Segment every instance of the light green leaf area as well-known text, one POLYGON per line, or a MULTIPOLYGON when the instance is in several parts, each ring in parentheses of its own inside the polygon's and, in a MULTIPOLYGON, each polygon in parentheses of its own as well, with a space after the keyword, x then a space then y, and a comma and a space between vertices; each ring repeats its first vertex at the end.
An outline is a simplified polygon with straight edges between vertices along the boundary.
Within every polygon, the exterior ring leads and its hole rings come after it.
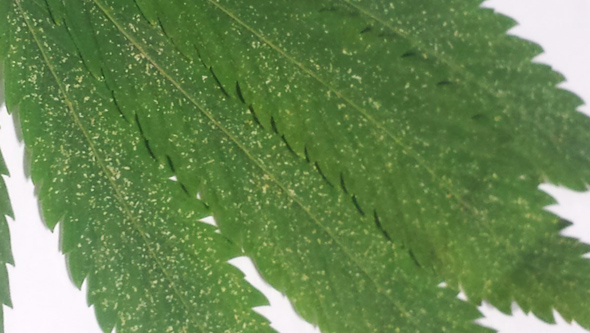
POLYGON ((9 264, 14 265, 14 262, 10 245, 10 236, 6 216, 14 217, 11 207, 10 202, 3 177, 3 175, 8 175, 8 171, 1 154, 0 155, 0 333, 4 332, 3 315, 3 305, 12 306, 10 295, 8 275, 6 265, 9 264))
POLYGON ((479 315, 475 307, 454 298, 460 285, 474 304, 486 299, 505 312, 515 299, 523 308, 550 322, 554 307, 566 318, 590 328, 590 265, 582 256, 589 246, 557 234, 566 224, 542 208, 553 201, 536 188, 543 180, 579 189, 590 181, 589 120, 575 111, 581 100, 555 87, 563 78, 546 67, 529 63, 540 50, 536 45, 504 35, 513 22, 478 7, 480 1, 329 1, 231 1, 85 0, 66 2, 55 0, 2 1, 12 3, 6 76, 8 108, 19 112, 27 146, 32 155, 32 172, 49 226, 62 220, 63 246, 76 284, 88 277, 90 298, 103 329, 161 331, 261 331, 268 328, 249 307, 264 303, 224 261, 242 253, 252 258, 266 280, 288 296, 300 314, 326 332, 440 331, 467 332, 486 330, 472 323, 479 315), (215 216, 221 234, 195 220, 211 213, 215 216), (174 173, 179 182, 166 180, 174 173), (450 288, 436 287, 443 280, 450 288))
POLYGON ((89 298, 105 331, 116 325, 118 332, 139 330, 161 332, 170 326, 172 331, 263 331, 254 312, 245 310, 262 302, 251 298, 242 283, 223 262, 236 253, 224 240, 223 235, 254 260, 268 282, 288 295, 298 311, 326 332, 395 331, 439 331, 469 332, 488 331, 472 322, 480 316, 476 308, 455 298, 456 291, 437 287, 440 279, 417 267, 410 255, 396 242, 384 238, 371 216, 361 216, 348 196, 327 184, 315 167, 289 152, 280 138, 258 127, 247 107, 235 99, 225 98, 210 70, 175 53, 167 37, 144 20, 133 2, 118 2, 116 11, 105 3, 80 1, 48 8, 43 1, 17 1, 12 10, 10 52, 7 59, 7 100, 10 109, 19 110, 24 136, 32 155, 32 175, 39 188, 45 218, 50 226, 62 220, 63 246, 76 284, 88 277, 89 298), (203 203, 193 198, 199 192, 220 225, 221 235, 192 220, 204 216, 203 203), (175 172, 179 182, 161 181, 175 172))

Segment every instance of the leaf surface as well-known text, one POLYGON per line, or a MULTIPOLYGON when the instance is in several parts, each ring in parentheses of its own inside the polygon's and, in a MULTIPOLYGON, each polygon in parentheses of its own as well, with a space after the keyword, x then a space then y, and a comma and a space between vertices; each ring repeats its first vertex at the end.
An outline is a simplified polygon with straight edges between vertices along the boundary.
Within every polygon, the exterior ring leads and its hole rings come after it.
POLYGON ((563 79, 547 67, 529 63, 539 51, 538 46, 504 35, 513 22, 479 7, 480 1, 453 1, 445 3, 398 1, 224 1, 97 0, 69 2, 49 1, 15 1, 7 90, 11 109, 19 106, 27 143, 34 154, 33 171, 49 225, 63 220, 64 246, 77 284, 89 274, 91 302, 98 306, 99 320, 105 329, 149 323, 130 310, 144 298, 133 295, 122 311, 117 306, 123 291, 98 293, 103 284, 115 283, 110 270, 151 274, 159 267, 172 289, 155 286, 161 300, 139 313, 154 320, 167 295, 178 294, 178 312, 149 328, 158 331, 169 321, 189 331, 203 318, 235 331, 265 327, 248 308, 261 302, 236 278, 219 293, 232 292, 234 299, 198 293, 232 276, 223 262, 240 251, 252 258, 266 280, 288 296, 300 314, 326 332, 389 331, 478 331, 476 308, 453 298, 460 285, 474 304, 486 299, 505 312, 513 300, 545 320, 552 320, 552 308, 589 328, 589 283, 588 246, 558 235, 565 223, 542 209, 553 201, 537 190, 538 183, 549 181, 580 189, 588 182, 590 120, 574 111, 580 99, 554 87, 563 79), (185 222, 210 213, 216 217, 221 235, 197 223, 187 229, 185 222), (126 258, 143 257, 137 247, 149 252, 152 266, 118 265, 126 258), (197 236, 170 244, 168 234, 181 238, 192 231, 197 236), (108 256, 112 247, 128 252, 127 257, 108 256), (202 266, 220 269, 204 280, 202 266), (200 254, 193 261, 183 258, 186 251, 200 254), (107 220, 87 219, 107 211, 107 220), (94 245, 102 236, 114 241, 94 245), (436 287, 443 279, 451 288, 436 287), (219 323, 208 310, 225 319, 219 323), (178 183, 165 180, 174 173, 178 183), (128 241, 126 228, 135 231, 128 241))
MULTIPOLYGON (((6 216, 14 217, 3 176, 8 176, 9 173, 0 151, 0 333, 4 333, 4 328, 3 305, 11 307, 12 303, 10 298, 9 279, 6 264, 14 265, 14 260, 12 255, 9 230, 6 216)), ((5 55, 8 37, 7 21, 0 19, 0 75, 2 71, 1 61, 5 55)), ((6 4, 0 1, 0 11, 8 10, 6 4)), ((0 106, 4 102, 0 95, 0 106)))
POLYGON ((532 64, 530 60, 541 52, 539 46, 504 34, 515 23, 486 9, 479 9, 480 1, 423 2, 401 1, 281 1, 265 2, 201 1, 171 6, 159 0, 137 2, 145 18, 162 29, 179 53, 210 68, 222 92, 247 104, 266 131, 282 139, 286 147, 313 164, 328 183, 344 192, 363 215, 372 216, 384 237, 399 240, 423 268, 432 269, 452 287, 461 286, 474 304, 486 299, 507 313, 513 300, 546 321, 553 321, 553 307, 569 320, 573 319, 590 328, 588 307, 590 263, 581 256, 589 251, 589 246, 557 234, 568 224, 543 209, 554 201, 536 189, 541 182, 550 182, 581 190, 590 182, 589 163, 590 119, 574 109, 582 103, 578 97, 555 86, 564 79, 545 65, 532 64))
POLYGON ((4 332, 3 304, 4 305, 11 307, 12 305, 10 297, 8 274, 6 266, 8 264, 14 265, 14 262, 10 245, 10 236, 8 226, 6 219, 7 216, 14 217, 11 207, 9 198, 6 189, 6 185, 2 176, 8 176, 8 171, 1 154, 0 155, 0 333, 4 332))
POLYGON ((213 332, 226 331, 261 332, 270 331, 268 323, 250 308, 265 304, 264 298, 247 283, 240 272, 226 262, 240 254, 240 249, 199 219, 210 214, 205 204, 187 195, 178 184, 168 179, 171 173, 162 166, 155 164, 146 150, 143 138, 130 124, 121 121, 104 82, 97 81, 87 82, 85 69, 76 54, 67 54, 68 47, 74 47, 65 29, 47 24, 49 17, 45 7, 34 1, 12 2, 9 14, 11 47, 6 58, 6 96, 8 108, 18 112, 31 161, 31 176, 37 187, 45 221, 52 230, 60 221, 62 250, 66 255, 71 278, 79 288, 85 279, 88 286, 88 303, 94 306, 100 326, 107 333, 116 327, 117 332, 213 332))
POLYGON ((221 233, 253 259, 269 282, 288 295, 300 313, 326 331, 397 330, 445 329, 461 332, 487 331, 472 322, 480 316, 475 308, 455 298, 455 292, 437 287, 438 279, 419 270, 407 252, 385 239, 374 227, 373 219, 359 215, 353 203, 325 182, 314 166, 291 154, 282 141, 260 129, 243 103, 225 98, 211 70, 177 55, 165 35, 144 21, 134 3, 77 2, 67 6, 47 7, 40 3, 19 1, 13 11, 14 50, 8 56, 7 93, 11 110, 19 106, 26 141, 34 155, 32 175, 39 187, 46 218, 51 226, 61 219, 64 245, 74 279, 78 284, 89 274, 89 295, 103 329, 133 330, 137 325, 151 331, 162 331, 166 324, 193 332, 201 318, 210 320, 204 330, 214 323, 231 331, 255 330, 246 319, 252 316, 226 306, 232 303, 239 309, 259 304, 241 295, 240 281, 226 286, 228 272, 209 272, 203 261, 224 262, 234 253, 213 242, 222 238, 208 229, 207 237, 186 237, 186 226, 175 221, 203 215, 203 203, 192 198, 199 192, 219 222, 221 233), (160 297, 136 314, 133 306, 145 302, 145 296, 126 293, 142 285, 138 278, 163 266, 167 272, 155 289, 160 297), (190 299, 190 304, 201 311, 190 314, 174 301, 175 290, 158 285, 171 283, 190 299), (239 296, 210 299, 197 297, 213 288, 239 296), (166 307, 165 296, 172 297, 168 306, 180 310, 157 320, 166 307), (137 255, 156 267, 129 265, 137 255), (198 252, 200 261, 179 261, 193 251, 198 252), (235 323, 220 322, 212 313, 222 318, 235 314, 235 323), (178 183, 161 180, 176 172, 178 183), (170 233, 179 238, 171 244, 166 239, 170 233), (141 37, 131 34, 139 28, 145 32, 141 37), (146 247, 146 254, 132 252, 146 247), (173 278, 191 276, 194 280, 173 278))

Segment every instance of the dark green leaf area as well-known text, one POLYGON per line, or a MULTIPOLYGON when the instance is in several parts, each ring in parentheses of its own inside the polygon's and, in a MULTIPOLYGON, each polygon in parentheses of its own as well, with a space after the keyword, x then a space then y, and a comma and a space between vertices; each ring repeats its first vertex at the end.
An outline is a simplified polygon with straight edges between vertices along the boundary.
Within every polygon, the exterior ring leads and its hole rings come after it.
POLYGON ((180 184, 168 179, 172 174, 166 165, 157 163, 149 153, 145 140, 134 124, 123 119, 105 82, 91 76, 64 24, 56 26, 44 6, 34 1, 14 2, 10 14, 10 44, 19 47, 11 47, 6 60, 6 97, 9 110, 17 110, 31 162, 31 176, 37 187, 45 221, 51 229, 59 222, 62 241, 62 251, 66 254, 72 280, 79 286, 86 280, 88 285, 88 303, 94 305, 100 326, 108 333, 115 327, 118 332, 264 332, 270 330, 267 322, 251 309, 255 306, 265 305, 266 300, 246 282, 239 271, 227 263, 229 259, 241 255, 241 250, 224 237, 215 232, 215 228, 198 220, 210 214, 205 204, 185 192, 180 184))
MULTIPOLYGON (((217 98, 242 103, 253 115, 253 122, 283 141, 283 148, 314 164, 317 174, 347 195, 362 215, 379 216, 378 228, 410 249, 421 266, 434 270, 455 289, 460 285, 475 304, 485 298, 507 313, 513 300, 547 321, 553 321, 553 307, 563 315, 590 328, 588 298, 590 264, 580 257, 589 250, 586 245, 557 235, 563 226, 558 218, 543 209, 554 201, 536 189, 542 181, 583 189, 590 180, 590 151, 586 143, 590 140, 590 120, 575 110, 581 103, 579 98, 555 86, 564 79, 548 67, 530 62, 541 51, 538 46, 504 34, 515 22, 479 7, 480 1, 452 1, 441 5, 428 2, 396 1, 278 1, 266 2, 202 1, 170 5, 168 1, 146 0, 136 2, 141 11, 136 26, 151 24, 153 29, 124 29, 144 45, 144 52, 197 102, 202 103, 211 96, 196 89, 199 76, 188 70, 179 70, 178 60, 203 68, 203 78, 217 88, 217 98), (166 40, 156 48, 153 37, 156 31, 166 40), (160 55, 157 48, 174 50, 160 55)), ((228 107, 215 119, 225 119, 234 126, 238 125, 228 107)), ((237 133, 248 130, 236 126, 237 133)))
MULTIPOLYGON (((238 100, 227 96, 232 91, 222 85, 214 70, 179 54, 159 26, 148 23, 133 2, 79 2, 70 8, 51 8, 54 17, 62 17, 63 24, 56 26, 44 8, 32 6, 24 11, 54 77, 62 80, 61 89, 74 110, 106 164, 121 174, 127 202, 143 207, 150 240, 175 226, 168 219, 152 223, 159 210, 176 213, 179 197, 200 194, 216 217, 222 234, 251 257, 269 282, 287 294, 299 312, 326 332, 393 331, 434 331, 442 329, 458 332, 488 331, 472 323, 480 314, 474 307, 455 298, 457 292, 436 286, 441 281, 419 267, 408 250, 387 237, 376 226, 376 216, 370 211, 362 215, 350 197, 328 183, 314 165, 291 153, 280 138, 259 127, 250 109, 238 100), (174 170, 179 183, 169 183, 170 196, 149 192, 163 173, 167 175, 174 170), (86 17, 78 23, 91 28, 74 28, 73 14, 86 17), (149 165, 160 165, 169 171, 156 173, 149 165), (128 174, 117 163, 130 163, 128 174)), ((61 141, 75 137, 70 150, 73 156, 88 150, 88 144, 80 142, 81 134, 64 132, 42 149, 31 148, 33 152, 62 146, 61 141)), ((41 123, 39 114, 22 121, 32 129, 40 131, 58 123, 74 127, 69 110, 59 113, 63 119, 41 123)), ((170 268, 179 274, 220 280, 220 273, 208 274, 198 262, 170 268)), ((193 237, 182 243, 185 247, 210 248, 207 258, 227 258, 203 238, 193 237)), ((218 281, 199 280, 184 286, 198 290, 221 289, 218 281)), ((48 141, 58 133, 48 131, 30 135, 29 141, 48 141)), ((231 303, 238 309, 256 304, 227 296, 222 305, 231 303)), ((195 298, 195 306, 203 310, 192 317, 199 319, 212 302, 195 298)), ((101 167, 87 162, 76 164, 95 167, 85 173, 94 177, 106 173, 101 167)), ((59 152, 51 149, 54 160, 46 165, 64 165, 59 152)), ((75 221, 71 230, 71 237, 85 234, 75 221)), ((93 230, 96 239, 112 234, 108 229, 93 230)), ((91 231, 102 225, 97 221, 82 221, 91 231)), ((162 256, 189 251, 161 248, 162 256)), ((106 276, 89 277, 89 282, 102 283, 106 276)), ((69 207, 76 204, 69 200, 53 207, 69 207)), ((108 210, 121 208, 103 203, 101 212, 108 210)), ((237 311, 228 306, 222 314, 232 314, 237 311)), ((232 285, 226 288, 228 294, 240 289, 232 285)), ((103 247, 92 252, 104 258, 103 247)), ((121 237, 122 230, 117 228, 112 237, 121 237)), ((199 202, 190 199, 184 210, 199 202)), ((100 193, 110 193, 106 187, 95 190, 100 193)), ((57 103, 62 111, 65 103, 60 99, 57 103)), ((238 331, 240 322, 229 326, 238 331)), ((72 173, 83 173, 79 165, 72 173)), ((48 195, 43 200, 60 200, 48 195)), ((68 174, 68 180, 82 177, 68 174)), ((122 275, 130 267, 119 268, 122 275)), ((42 85, 49 90, 56 85, 42 85)), ((132 294, 130 302, 138 301, 132 294)), ((66 186, 76 186, 70 180, 66 186)))
MULTIPOLYGON (((14 265, 14 261, 11 249, 10 235, 6 216, 14 217, 3 176, 8 176, 8 171, 1 153, 0 154, 0 333, 4 333, 4 328, 3 305, 11 307, 12 305, 10 294, 9 279, 6 264, 14 265)), ((0 19, 0 79, 3 70, 1 64, 7 50, 7 41, 8 37, 7 20, 0 19)), ((0 12, 7 11, 8 3, 4 1, 0 1, 0 12)), ((3 89, 0 87, 0 105, 4 104, 3 95, 3 89)))
POLYGON ((12 305, 10 295, 8 275, 6 265, 9 264, 14 265, 10 243, 10 236, 8 226, 6 219, 7 216, 14 217, 11 207, 3 176, 8 176, 8 171, 1 154, 0 155, 0 333, 4 332, 3 317, 3 305, 11 307, 12 305))

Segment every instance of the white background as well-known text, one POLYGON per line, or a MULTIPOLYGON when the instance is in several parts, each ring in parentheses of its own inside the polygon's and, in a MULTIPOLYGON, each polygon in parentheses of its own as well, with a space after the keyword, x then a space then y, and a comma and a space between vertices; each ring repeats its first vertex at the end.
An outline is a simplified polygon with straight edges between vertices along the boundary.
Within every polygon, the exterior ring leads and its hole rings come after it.
MULTIPOLYGON (((31 182, 25 178, 23 163, 23 147, 17 141, 11 120, 3 107, 0 111, 0 145, 12 176, 6 179, 17 220, 9 222, 11 231, 16 267, 9 267, 9 271, 14 309, 5 308, 6 333, 61 333, 100 332, 91 308, 86 307, 85 290, 81 292, 74 288, 69 279, 63 257, 58 251, 58 235, 50 232, 41 222, 31 182)), ((567 77, 568 82, 561 86, 579 94, 586 102, 590 101, 590 2, 583 0, 489 0, 486 5, 515 18, 521 24, 509 32, 540 43, 546 52, 535 60, 549 64, 567 77)), ((305 333, 315 331, 310 325, 298 319, 286 299, 260 280, 248 259, 240 258, 231 261, 246 271, 248 280, 266 293, 271 302, 271 306, 257 309, 272 320, 273 326, 281 332, 305 333)), ((557 198, 561 205, 548 208, 575 223, 567 230, 563 233, 590 242, 590 193, 576 193, 544 184, 541 189, 549 192, 557 198)), ((484 325, 498 329, 501 333, 544 332, 586 332, 576 325, 570 326, 557 317, 558 325, 546 325, 531 315, 525 315, 515 306, 515 316, 506 316, 484 304, 481 309, 486 318, 479 321, 484 325)), ((590 107, 584 106, 581 111, 590 112, 590 107)))

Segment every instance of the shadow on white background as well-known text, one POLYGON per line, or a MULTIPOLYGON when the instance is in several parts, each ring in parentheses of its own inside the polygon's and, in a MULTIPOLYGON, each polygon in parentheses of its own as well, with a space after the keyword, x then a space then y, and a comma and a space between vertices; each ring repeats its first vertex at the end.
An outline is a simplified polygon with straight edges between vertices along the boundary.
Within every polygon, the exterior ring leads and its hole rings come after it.
MULTIPOLYGON (((100 332, 92 309, 87 307, 85 299, 86 290, 78 291, 69 280, 63 256, 57 251, 59 243, 57 233, 53 234, 41 223, 31 181, 25 178, 23 170, 23 147, 17 143, 11 120, 3 107, 0 113, 0 145, 12 176, 6 180, 18 222, 9 221, 16 267, 9 267, 9 271, 14 309, 5 308, 6 333, 87 333, 100 332)), ((514 28, 509 32, 542 44, 546 53, 536 58, 537 62, 547 63, 566 76, 569 82, 560 85, 577 93, 586 101, 590 101, 590 3, 586 0, 490 0, 484 4, 517 19, 521 25, 514 28)), ((275 329, 282 333, 309 333, 319 331, 297 317, 288 300, 261 279, 248 258, 236 258, 230 262, 244 271, 249 282, 264 292, 272 306, 256 308, 259 312, 270 319, 275 329)), ((527 316, 515 306, 514 316, 506 316, 485 303, 480 309, 486 317, 479 321, 483 325, 497 329, 502 333, 569 333, 588 332, 575 325, 568 325, 557 315, 557 325, 547 325, 531 315, 527 316)), ((549 209, 575 224, 564 230, 564 234, 590 243, 590 194, 575 192, 549 185, 543 185, 541 189, 556 197, 560 204, 549 209)), ((580 109, 589 112, 590 108, 586 106, 580 109)))

